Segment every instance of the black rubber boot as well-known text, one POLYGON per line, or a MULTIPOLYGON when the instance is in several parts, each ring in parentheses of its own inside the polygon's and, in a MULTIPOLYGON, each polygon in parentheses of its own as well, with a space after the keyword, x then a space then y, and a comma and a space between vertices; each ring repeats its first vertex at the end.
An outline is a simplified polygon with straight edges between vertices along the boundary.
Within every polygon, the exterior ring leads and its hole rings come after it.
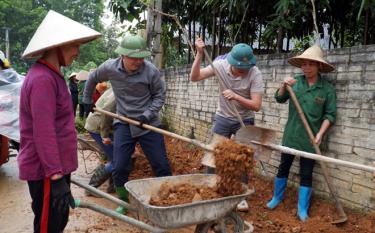
MULTIPOLYGON (((97 188, 105 182, 111 175, 111 173, 110 173, 105 170, 105 166, 102 164, 95 169, 94 173, 90 179, 89 184, 89 185, 94 187, 97 188)), ((85 191, 86 195, 92 195, 89 191, 85 191)))
POLYGON ((114 193, 116 192, 114 184, 113 177, 111 176, 110 175, 109 182, 106 192, 109 193, 114 193))

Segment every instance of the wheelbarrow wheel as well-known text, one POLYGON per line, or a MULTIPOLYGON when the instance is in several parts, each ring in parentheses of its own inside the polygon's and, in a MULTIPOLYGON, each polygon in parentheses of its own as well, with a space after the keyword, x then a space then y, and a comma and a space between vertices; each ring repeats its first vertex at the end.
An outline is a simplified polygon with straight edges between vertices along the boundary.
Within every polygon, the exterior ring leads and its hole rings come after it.
POLYGON ((222 218, 217 220, 196 225, 195 233, 210 233, 208 232, 217 233, 243 233, 244 231, 244 222, 241 217, 237 212, 232 211, 229 214, 222 218))

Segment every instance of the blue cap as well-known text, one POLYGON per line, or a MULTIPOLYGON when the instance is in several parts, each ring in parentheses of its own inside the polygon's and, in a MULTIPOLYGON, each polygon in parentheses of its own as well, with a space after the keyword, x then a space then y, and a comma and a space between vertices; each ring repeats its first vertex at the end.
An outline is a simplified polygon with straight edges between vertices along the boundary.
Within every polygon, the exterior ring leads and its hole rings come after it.
POLYGON ((256 59, 253 53, 253 52, 252 48, 248 45, 243 43, 241 43, 234 46, 228 55, 227 58, 228 63, 236 68, 241 69, 249 69, 256 65, 256 59))

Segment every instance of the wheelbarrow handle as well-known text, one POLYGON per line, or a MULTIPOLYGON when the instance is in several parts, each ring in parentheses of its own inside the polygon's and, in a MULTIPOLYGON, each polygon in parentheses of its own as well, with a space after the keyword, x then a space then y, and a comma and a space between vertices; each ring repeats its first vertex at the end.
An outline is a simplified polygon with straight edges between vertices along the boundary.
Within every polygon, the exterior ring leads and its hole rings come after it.
POLYGON ((148 231, 154 233, 162 233, 167 232, 165 231, 167 230, 156 227, 135 219, 122 214, 117 213, 117 212, 112 210, 93 203, 85 202, 78 199, 75 199, 76 205, 76 207, 89 209, 107 216, 112 217, 129 224, 148 231))
POLYGON ((115 197, 99 190, 89 185, 82 183, 79 181, 74 177, 72 177, 71 180, 72 183, 94 194, 104 198, 118 205, 133 211, 137 212, 137 209, 130 205, 130 204, 115 197))

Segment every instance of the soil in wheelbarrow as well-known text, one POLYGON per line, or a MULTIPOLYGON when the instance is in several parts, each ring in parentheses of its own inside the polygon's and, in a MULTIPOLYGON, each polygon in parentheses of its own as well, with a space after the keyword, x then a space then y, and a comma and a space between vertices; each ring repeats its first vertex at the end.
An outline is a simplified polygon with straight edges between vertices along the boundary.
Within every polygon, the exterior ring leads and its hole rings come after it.
POLYGON ((150 200, 150 205, 161 206, 169 206, 194 202, 241 194, 245 192, 245 188, 242 182, 244 175, 249 172, 252 164, 251 162, 253 157, 254 152, 251 148, 241 145, 235 143, 231 140, 224 140, 215 147, 214 154, 216 161, 216 173, 219 177, 217 184, 213 187, 203 186, 197 186, 191 183, 171 184, 167 182, 162 184, 157 194, 153 195, 150 200))

